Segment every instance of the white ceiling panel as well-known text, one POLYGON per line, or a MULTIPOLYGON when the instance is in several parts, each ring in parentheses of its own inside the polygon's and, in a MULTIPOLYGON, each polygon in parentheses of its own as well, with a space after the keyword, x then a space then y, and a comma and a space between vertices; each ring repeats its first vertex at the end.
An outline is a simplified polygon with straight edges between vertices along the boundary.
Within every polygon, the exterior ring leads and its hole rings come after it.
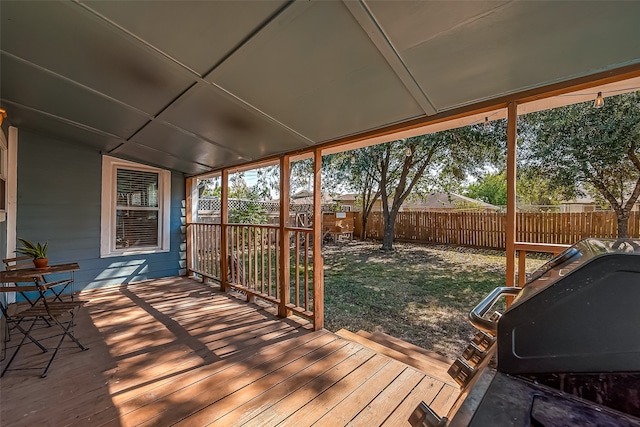
POLYGON ((190 131, 206 140, 221 144, 243 157, 246 161, 285 152, 307 145, 306 141, 293 133, 238 103, 211 87, 206 83, 200 83, 191 89, 159 116, 159 119, 190 131))
POLYGON ((283 0, 255 1, 134 1, 125 2, 109 0, 84 2, 87 6, 163 52, 201 75, 209 71, 240 44, 246 37, 254 32, 287 3, 283 0))
POLYGON ((499 10, 506 5, 512 2, 512 0, 500 1, 469 1, 460 0, 456 1, 366 1, 366 6, 392 42, 393 46, 400 52, 404 52, 426 41, 439 37, 447 37, 447 33, 460 28, 499 10))
POLYGON ((109 25, 73 3, 50 1, 3 1, 1 17, 1 44, 2 50, 102 93, 131 105, 149 114, 157 114, 179 94, 193 83, 193 78, 179 66, 144 48, 142 44, 109 25))
POLYGON ((375 130, 440 113, 440 119, 461 106, 503 104, 505 95, 520 96, 525 91, 558 83, 568 86, 579 76, 592 81, 612 73, 615 79, 640 76, 640 1, 368 1, 235 1, 0 1, 0 106, 8 111, 6 123, 51 134, 53 139, 75 141, 100 151, 195 174, 304 150, 320 143, 375 130))
POLYGON ((3 78, 2 96, 11 99, 19 99, 22 105, 41 111, 106 132, 125 139, 129 137, 149 121, 149 116, 130 108, 123 108, 122 104, 96 94, 73 83, 2 53, 0 71, 3 78))
POLYGON ((206 78, 314 141, 319 142, 423 115, 424 112, 344 5, 339 2, 300 2, 291 6, 210 74, 206 78))
POLYGON ((156 165, 163 168, 181 171, 187 174, 194 175, 209 172, 210 168, 204 166, 193 162, 180 159, 170 155, 165 152, 156 150, 146 146, 134 143, 127 143, 123 148, 118 150, 117 156, 126 159, 152 165, 156 165))
POLYGON ((120 145, 123 141, 115 137, 105 134, 97 133, 93 131, 81 128, 71 123, 63 121, 56 117, 52 117, 35 110, 11 103, 7 103, 2 106, 10 111, 12 116, 11 125, 21 128, 28 128, 45 135, 68 142, 76 143, 80 145, 89 146, 100 152, 107 152, 114 149, 120 145))
POLYGON ((637 21, 640 14, 640 2, 520 2, 516 1, 489 11, 485 11, 461 25, 454 25, 447 31, 441 26, 437 32, 407 32, 398 16, 411 16, 410 23, 419 20, 427 29, 444 21, 442 17, 457 3, 453 2, 428 2, 418 9, 414 4, 401 2, 392 10, 388 4, 370 3, 375 17, 391 36, 397 35, 400 55, 419 84, 439 111, 477 102, 495 97, 581 76, 638 61, 640 54, 640 26, 637 21))
POLYGON ((221 167, 226 164, 242 162, 244 159, 237 154, 229 150, 216 145, 187 133, 160 121, 155 121, 146 127, 132 138, 133 142, 140 144, 159 151, 165 152, 184 161, 192 161, 196 159, 198 163, 213 168, 221 167))

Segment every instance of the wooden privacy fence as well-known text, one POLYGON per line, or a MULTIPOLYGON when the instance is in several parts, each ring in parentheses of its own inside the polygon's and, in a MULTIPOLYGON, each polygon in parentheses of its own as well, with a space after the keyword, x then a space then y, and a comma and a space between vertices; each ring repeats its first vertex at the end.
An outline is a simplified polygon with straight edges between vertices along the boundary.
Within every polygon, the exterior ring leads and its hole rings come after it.
POLYGON ((221 224, 191 223, 187 226, 188 246, 188 273, 222 282, 222 274, 226 274, 227 285, 246 294, 248 299, 258 297, 277 305, 283 304, 286 309, 313 321, 314 295, 312 230, 304 228, 285 227, 285 243, 281 242, 281 230, 279 226, 269 225, 226 224, 227 260, 227 273, 221 271, 221 224), (283 260, 282 253, 283 246, 287 251, 283 260), (283 279, 286 286, 282 287, 283 279))
MULTIPOLYGON (((498 249, 505 249, 506 235, 506 213, 460 212, 399 212, 396 218, 395 229, 395 239, 402 241, 411 241, 440 244, 454 244, 464 246, 498 249)), ((589 212, 587 213, 517 213, 517 241, 536 243, 563 244, 572 244, 581 239, 589 237, 606 238, 617 238, 617 220, 614 212, 589 212)), ((367 238, 382 239, 384 230, 382 212, 372 212, 367 221, 367 238)), ((629 237, 640 238, 640 214, 634 211, 629 218, 629 237)), ((357 212, 355 230, 356 236, 360 236, 362 228, 362 212, 357 212)))

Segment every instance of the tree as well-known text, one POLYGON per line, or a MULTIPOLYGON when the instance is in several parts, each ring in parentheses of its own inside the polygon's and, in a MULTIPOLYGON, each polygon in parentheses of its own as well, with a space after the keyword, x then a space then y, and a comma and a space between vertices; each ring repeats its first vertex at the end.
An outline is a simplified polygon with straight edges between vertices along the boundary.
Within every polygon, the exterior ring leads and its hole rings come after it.
POLYGON ((498 206, 505 206, 507 203, 507 186, 505 173, 495 173, 493 174, 487 174, 475 183, 468 186, 464 193, 465 196, 498 206))
POLYGON ((499 130, 504 128, 504 121, 493 122, 489 130, 477 125, 408 138, 371 147, 372 151, 371 155, 375 172, 373 176, 378 177, 378 186, 383 207, 384 230, 382 250, 389 251, 393 250, 395 220, 400 208, 409 195, 413 193, 425 193, 434 189, 448 190, 453 185, 458 185, 468 174, 477 174, 488 165, 493 165, 503 159, 506 133, 499 130))
MULTIPOLYGON (((234 200, 234 204, 230 203, 230 207, 228 215, 228 223, 263 224, 267 222, 266 208, 258 202, 266 197, 265 189, 262 189, 258 184, 251 186, 247 184, 244 178, 244 173, 241 172, 230 175, 229 179, 228 196, 229 201, 234 200)), ((221 188, 219 185, 215 185, 212 194, 217 197, 221 196, 220 192, 221 188)))
POLYGON ((324 170, 327 175, 331 177, 330 181, 334 188, 337 188, 339 183, 343 190, 351 191, 357 194, 356 199, 356 204, 362 205, 362 225, 360 238, 366 239, 366 229, 369 216, 375 203, 380 198, 380 192, 378 186, 379 178, 375 174, 375 170, 373 160, 374 147, 366 147, 349 152, 345 152, 327 156, 327 162, 323 160, 324 170))
POLYGON ((558 205, 562 199, 562 194, 553 184, 553 182, 546 177, 530 171, 525 168, 518 169, 517 186, 517 199, 519 204, 524 205, 536 205, 541 206, 558 205))
POLYGON ((628 220, 632 208, 640 196, 640 90, 632 93, 609 97, 602 108, 596 109, 588 102, 530 114, 523 117, 525 143, 523 147, 523 164, 529 171, 548 178, 552 188, 557 189, 567 198, 573 198, 591 191, 595 192, 607 201, 616 214, 618 222, 618 237, 628 237, 628 220))

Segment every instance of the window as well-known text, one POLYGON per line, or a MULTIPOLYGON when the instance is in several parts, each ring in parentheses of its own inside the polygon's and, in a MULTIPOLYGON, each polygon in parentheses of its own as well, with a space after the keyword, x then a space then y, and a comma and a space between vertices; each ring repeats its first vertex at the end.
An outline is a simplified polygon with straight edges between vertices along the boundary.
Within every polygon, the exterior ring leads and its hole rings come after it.
POLYGON ((169 251, 170 172, 160 169, 110 157, 104 155, 103 160, 101 257, 162 252, 169 251))

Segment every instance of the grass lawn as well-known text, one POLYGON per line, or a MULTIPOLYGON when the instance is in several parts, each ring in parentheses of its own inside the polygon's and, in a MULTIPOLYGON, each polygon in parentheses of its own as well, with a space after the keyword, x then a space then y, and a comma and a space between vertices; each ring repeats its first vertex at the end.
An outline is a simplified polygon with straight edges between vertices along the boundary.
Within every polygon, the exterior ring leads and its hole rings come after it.
MULTIPOLYGON (((325 327, 333 332, 345 327, 355 333, 361 329, 370 332, 381 331, 453 359, 462 351, 475 331, 467 319, 468 312, 494 288, 505 284, 505 255, 503 251, 482 250, 458 247, 426 245, 411 243, 395 243, 393 254, 380 251, 380 242, 353 242, 327 245, 323 248, 325 283, 325 327)), ((527 261, 527 270, 532 271, 546 261, 542 258, 527 261)))

